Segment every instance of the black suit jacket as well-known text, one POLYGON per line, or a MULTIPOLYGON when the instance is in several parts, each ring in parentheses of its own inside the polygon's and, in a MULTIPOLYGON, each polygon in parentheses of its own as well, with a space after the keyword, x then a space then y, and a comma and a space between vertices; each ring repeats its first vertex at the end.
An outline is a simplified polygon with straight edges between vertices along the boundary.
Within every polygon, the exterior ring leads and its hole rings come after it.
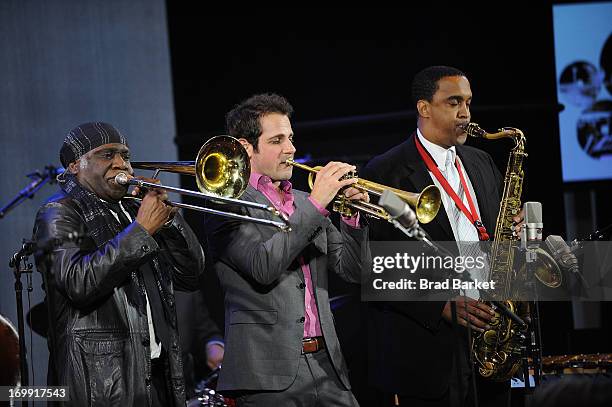
MULTIPOLYGON (((447 389, 452 368, 454 341, 451 325, 441 318, 444 302, 398 302, 374 303, 368 305, 368 329, 369 335, 368 370, 370 384, 384 391, 427 398, 442 396, 447 389)), ((417 151, 413 134, 407 141, 372 159, 360 173, 363 178, 406 191, 417 192, 434 183, 425 164, 417 151)), ((489 154, 469 146, 457 146, 456 149, 474 189, 482 220, 490 235, 493 233, 502 192, 502 177, 489 154)), ((422 226, 434 241, 455 241, 446 211, 441 207, 435 220, 422 226)), ((406 236, 387 222, 370 222, 371 241, 407 240, 406 236)))

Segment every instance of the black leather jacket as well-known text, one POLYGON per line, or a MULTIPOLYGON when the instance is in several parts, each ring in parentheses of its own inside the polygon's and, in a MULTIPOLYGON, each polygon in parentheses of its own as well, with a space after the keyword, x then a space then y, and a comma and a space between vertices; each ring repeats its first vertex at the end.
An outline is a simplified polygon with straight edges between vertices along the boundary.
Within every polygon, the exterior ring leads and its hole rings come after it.
MULTIPOLYGON (((69 386, 70 405, 79 406, 109 405, 118 406, 146 406, 151 404, 151 366, 149 333, 146 313, 139 312, 129 299, 128 283, 131 271, 156 256, 164 256, 166 260, 158 264, 169 264, 163 272, 172 274, 173 286, 168 288, 171 295, 162 301, 171 343, 170 349, 165 349, 169 360, 167 372, 172 379, 168 386, 175 406, 185 406, 185 392, 179 343, 173 289, 191 291, 198 288, 198 278, 204 269, 204 255, 196 236, 178 213, 170 226, 165 226, 152 237, 136 221, 102 247, 97 248, 92 239, 87 237, 77 244, 67 241, 49 253, 36 255, 36 264, 44 279, 50 320, 49 345, 51 350, 49 368, 51 384, 69 386)), ((82 236, 87 235, 87 228, 77 204, 68 196, 46 204, 38 212, 33 235, 40 243, 55 238, 63 239, 75 232, 82 236)))

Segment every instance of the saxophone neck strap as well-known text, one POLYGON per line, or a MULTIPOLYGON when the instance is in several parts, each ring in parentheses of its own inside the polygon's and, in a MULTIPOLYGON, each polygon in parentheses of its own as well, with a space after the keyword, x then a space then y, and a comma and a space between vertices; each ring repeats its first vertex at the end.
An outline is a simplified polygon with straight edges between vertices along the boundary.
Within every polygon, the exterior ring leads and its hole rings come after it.
POLYGON ((471 195, 464 176, 459 160, 455 156, 455 166, 459 175, 461 184, 466 195, 470 209, 468 209, 440 171, 428 151, 422 145, 417 135, 414 138, 417 149, 427 168, 435 177, 458 208, 470 221, 476 227, 479 236, 479 240, 484 241, 489 240, 489 235, 484 225, 479 218, 471 195))

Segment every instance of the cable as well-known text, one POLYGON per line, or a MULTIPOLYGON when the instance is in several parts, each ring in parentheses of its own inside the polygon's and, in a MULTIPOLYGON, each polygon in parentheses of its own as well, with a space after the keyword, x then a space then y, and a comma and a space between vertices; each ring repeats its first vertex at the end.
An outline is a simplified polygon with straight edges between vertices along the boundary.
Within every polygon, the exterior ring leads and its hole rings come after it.
MULTIPOLYGON (((472 347, 472 328, 470 323, 468 319, 467 329, 468 335, 468 349, 469 361, 471 373, 471 383, 473 388, 474 398, 474 406, 479 407, 478 396, 476 381, 476 376, 475 364, 473 356, 472 347)), ((464 310, 466 314, 469 317, 467 310, 467 303, 465 300, 468 298, 464 291, 464 310)))
MULTIPOLYGON (((32 319, 32 314, 33 313, 29 312, 28 319, 30 327, 29 331, 30 341, 30 370, 32 378, 31 385, 35 385, 35 377, 33 357, 34 353, 33 346, 32 319)), ((28 309, 30 310, 32 309, 31 302, 31 292, 33 291, 32 282, 32 274, 27 272, 26 279, 28 285, 27 287, 28 295, 27 293, 28 299, 28 309)), ((24 266, 29 268, 32 265, 25 264, 25 258, 24 260, 24 266)))

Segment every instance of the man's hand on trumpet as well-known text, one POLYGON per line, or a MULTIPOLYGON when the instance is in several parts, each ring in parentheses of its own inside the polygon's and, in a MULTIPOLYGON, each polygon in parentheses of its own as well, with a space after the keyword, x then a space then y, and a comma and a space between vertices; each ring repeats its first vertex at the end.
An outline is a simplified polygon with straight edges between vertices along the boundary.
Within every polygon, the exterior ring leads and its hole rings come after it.
POLYGON ((356 170, 355 166, 346 163, 336 162, 330 162, 316 173, 316 178, 310 196, 314 200, 321 206, 325 207, 337 196, 339 191, 344 189, 343 193, 350 200, 363 200, 369 202, 369 198, 367 192, 363 192, 351 186, 357 182, 357 178, 342 178, 346 175, 356 170))
POLYGON ((346 188, 343 192, 346 198, 350 200, 361 201, 370 202, 369 196, 367 191, 363 191, 359 189, 352 187, 348 187, 350 188, 346 188))

